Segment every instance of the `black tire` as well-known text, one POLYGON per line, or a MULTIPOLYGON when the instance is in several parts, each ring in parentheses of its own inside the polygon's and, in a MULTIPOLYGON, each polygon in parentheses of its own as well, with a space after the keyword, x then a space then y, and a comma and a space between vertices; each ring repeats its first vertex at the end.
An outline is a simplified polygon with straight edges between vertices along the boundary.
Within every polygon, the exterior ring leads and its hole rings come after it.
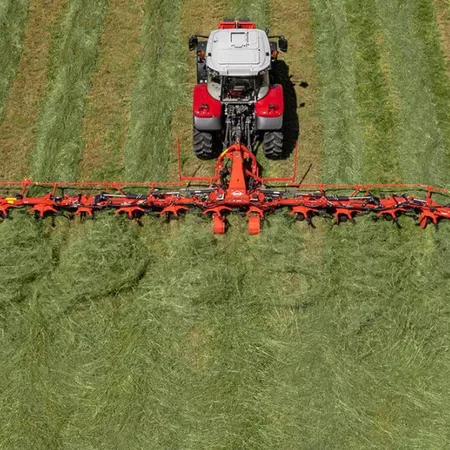
POLYGON ((274 159, 279 159, 283 157, 283 131, 272 131, 264 133, 264 139, 263 144, 264 150, 264 154, 267 158, 274 159))
POLYGON ((214 134, 207 132, 202 132, 198 130, 194 126, 193 133, 193 145, 194 155, 201 159, 213 159, 216 155, 215 147, 214 143, 214 134))

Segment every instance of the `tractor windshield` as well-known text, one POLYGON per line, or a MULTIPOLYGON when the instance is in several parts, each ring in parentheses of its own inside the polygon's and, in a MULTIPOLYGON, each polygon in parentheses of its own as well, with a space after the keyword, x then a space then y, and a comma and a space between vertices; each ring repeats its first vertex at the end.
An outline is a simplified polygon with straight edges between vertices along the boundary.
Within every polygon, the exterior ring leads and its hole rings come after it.
POLYGON ((227 76, 223 78, 222 85, 222 92, 223 100, 234 101, 246 101, 257 100, 264 97, 267 93, 269 88, 269 77, 268 72, 263 72, 265 73, 252 77, 231 77, 227 76))
POLYGON ((215 72, 211 71, 208 71, 208 73, 207 88, 210 95, 217 100, 221 100, 221 78, 219 74, 215 72))
POLYGON ((264 97, 269 92, 269 73, 267 71, 257 76, 249 77, 232 77, 230 76, 220 77, 218 73, 212 71, 208 71, 208 80, 207 85, 209 94, 214 98, 218 100, 233 101, 241 102, 246 101, 258 100, 264 97))

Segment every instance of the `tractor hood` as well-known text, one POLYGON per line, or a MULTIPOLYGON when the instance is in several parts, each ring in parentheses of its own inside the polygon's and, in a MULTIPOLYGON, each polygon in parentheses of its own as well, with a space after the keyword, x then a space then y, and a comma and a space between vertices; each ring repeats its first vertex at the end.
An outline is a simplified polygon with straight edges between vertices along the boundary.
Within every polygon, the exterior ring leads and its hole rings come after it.
POLYGON ((260 72, 269 68, 271 64, 271 53, 269 41, 267 35, 263 30, 253 29, 241 29, 222 29, 213 31, 209 37, 207 45, 207 67, 212 70, 217 72, 222 76, 255 76, 260 72))

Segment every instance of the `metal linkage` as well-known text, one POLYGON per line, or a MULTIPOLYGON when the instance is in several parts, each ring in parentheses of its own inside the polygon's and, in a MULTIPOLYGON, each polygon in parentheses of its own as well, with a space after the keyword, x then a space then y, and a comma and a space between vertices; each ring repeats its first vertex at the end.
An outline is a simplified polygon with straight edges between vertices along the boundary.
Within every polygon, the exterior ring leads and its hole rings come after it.
POLYGON ((353 221, 356 216, 370 214, 376 219, 385 218, 397 224, 401 215, 412 216, 423 229, 429 224, 437 225, 442 219, 450 219, 450 192, 444 189, 416 184, 379 184, 361 185, 295 184, 298 149, 296 153, 293 176, 286 178, 260 178, 256 157, 249 149, 238 143, 225 150, 217 161, 213 177, 183 177, 179 164, 179 180, 175 182, 155 183, 54 183, 25 181, 0 183, 0 191, 4 193, 0 198, 0 218, 6 219, 14 209, 25 209, 40 219, 50 216, 60 215, 93 218, 96 213, 105 210, 112 210, 117 214, 124 214, 130 219, 139 219, 146 214, 155 214, 169 218, 193 209, 212 217, 214 234, 223 234, 226 230, 226 215, 237 212, 247 217, 249 234, 260 234, 262 219, 273 212, 286 210, 295 219, 304 220, 311 225, 314 217, 319 216, 334 218, 336 224, 347 221, 353 221), (441 202, 436 201, 435 196, 440 196, 441 202), (35 193, 43 190, 44 194, 35 193))

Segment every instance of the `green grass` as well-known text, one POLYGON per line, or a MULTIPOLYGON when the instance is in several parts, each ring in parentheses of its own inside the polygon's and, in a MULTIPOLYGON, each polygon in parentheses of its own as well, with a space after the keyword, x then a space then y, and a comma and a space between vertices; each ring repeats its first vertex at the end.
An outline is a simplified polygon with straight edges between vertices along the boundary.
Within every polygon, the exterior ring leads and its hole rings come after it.
POLYGON ((333 1, 326 4, 320 0, 312 0, 311 4, 315 12, 317 52, 317 63, 320 69, 321 89, 321 103, 320 110, 324 137, 323 182, 360 182, 363 163, 363 151, 364 143, 361 122, 357 112, 356 62, 354 58, 355 44, 349 35, 348 24, 343 4, 339 1, 333 1))
POLYGON ((171 124, 173 108, 182 101, 184 93, 182 87, 185 64, 180 45, 185 45, 184 40, 180 39, 179 32, 180 11, 181 5, 180 1, 170 2, 159 0, 146 0, 144 7, 144 22, 142 34, 143 50, 141 65, 138 72, 136 84, 133 89, 131 101, 131 114, 129 127, 128 140, 124 153, 125 161, 125 179, 134 181, 157 180, 162 180, 166 178, 171 151, 171 124))
POLYGON ((23 38, 24 30, 28 13, 28 0, 3 0, 0 4, 0 53, 2 56, 0 59, 0 122, 3 118, 4 110, 10 85, 15 76, 20 57, 22 53, 23 45, 23 38))
POLYGON ((74 229, 61 252, 58 264, 35 284, 35 294, 15 306, 15 322, 8 316, 7 325, 17 325, 3 337, 2 348, 10 357, 4 369, 9 387, 2 397, 7 409, 9 427, 0 431, 0 437, 6 448, 113 448, 270 448, 286 439, 277 429, 279 418, 286 406, 279 382, 284 381, 290 362, 283 332, 295 328, 292 310, 308 306, 298 302, 297 295, 305 292, 305 280, 310 270, 305 262, 297 265, 283 255, 291 252, 301 255, 303 244, 296 227, 290 228, 279 220, 257 241, 244 234, 246 228, 237 222, 227 238, 217 238, 192 215, 182 224, 149 223, 141 230, 105 218, 99 221, 105 232, 100 238, 99 223, 88 223, 84 229, 74 229), (297 290, 292 293, 278 283, 295 280, 297 290), (274 263, 257 266, 263 257, 269 257, 274 263), (27 383, 27 389, 21 393, 19 381, 27 383), (120 234, 123 244, 109 239, 120 234), (23 349, 19 354, 13 354, 16 347, 23 349), (245 257, 238 251, 247 248, 245 257))
POLYGON ((258 28, 263 29, 269 26, 270 0, 254 0, 250 1, 244 0, 233 0, 231 7, 231 17, 238 18, 249 18, 257 24, 258 28))
MULTIPOLYGON (((0 277, 5 281, 0 303, 0 423, 0 447, 7 449, 145 449, 149 448, 224 449, 341 449, 415 449, 448 447, 450 361, 448 356, 449 308, 446 299, 450 274, 446 263, 450 240, 448 223, 438 232, 418 229, 405 220, 403 230, 361 217, 356 225, 311 230, 282 216, 271 216, 260 237, 247 236, 245 220, 235 216, 227 236, 212 236, 210 222, 193 214, 169 224, 145 217, 143 228, 107 214, 81 225, 57 219, 57 228, 16 215, 13 221, 4 223, 0 235, 0 277)), ((316 51, 321 83, 321 118, 324 131, 323 179, 330 182, 385 181, 444 181, 449 140, 448 107, 450 96, 430 1, 397 2, 402 14, 394 15, 389 3, 357 0, 310 0, 315 15, 316 51), (413 108, 417 96, 426 112, 419 111, 421 135, 413 108), (420 93, 410 88, 425 83, 420 93), (412 156, 404 159, 407 145, 412 156)), ((171 112, 176 104, 187 101, 184 85, 176 86, 185 62, 178 57, 185 42, 178 34, 179 4, 145 3, 144 50, 140 72, 133 93, 125 178, 166 178, 169 158, 171 112)), ((248 4, 233 2, 233 14, 255 18, 262 27, 268 24, 267 1, 249 11, 248 4)), ((77 146, 71 146, 71 173, 60 170, 57 155, 47 163, 57 176, 76 176, 77 146)), ((68 96, 64 109, 82 115, 83 93, 68 96)), ((50 96, 57 79, 60 52, 53 52, 50 96)), ((63 148, 80 134, 74 130, 57 138, 63 148)), ((44 117, 50 114, 50 100, 44 101, 44 117)))
POLYGON ((90 85, 90 79, 95 69, 98 52, 99 37, 103 29, 103 23, 107 0, 76 0, 68 4, 66 16, 62 24, 61 29, 55 39, 50 59, 48 92, 41 106, 42 111, 38 123, 37 140, 36 147, 31 156, 31 165, 33 178, 41 180, 59 180, 72 181, 76 179, 83 146, 81 135, 85 101, 90 85))
POLYGON ((393 2, 378 2, 379 18, 386 28, 384 33, 392 72, 392 89, 398 104, 398 120, 393 145, 399 156, 403 182, 412 182, 433 183, 446 186, 449 182, 447 167, 449 163, 450 148, 449 121, 449 99, 450 95, 449 78, 445 70, 445 62, 440 46, 437 26, 435 22, 433 4, 427 0, 417 0, 409 3, 393 2))
POLYGON ((376 3, 363 3, 356 1, 348 4, 348 11, 349 35, 354 38, 355 82, 357 93, 357 113, 364 140, 362 147, 356 150, 361 154, 362 164, 362 169, 358 176, 360 182, 375 182, 392 183, 400 180, 398 164, 398 156, 392 150, 392 135, 395 124, 394 119, 393 102, 390 96, 388 80, 383 65, 383 45, 373 45, 378 41, 382 41, 383 37, 377 19, 376 3))

